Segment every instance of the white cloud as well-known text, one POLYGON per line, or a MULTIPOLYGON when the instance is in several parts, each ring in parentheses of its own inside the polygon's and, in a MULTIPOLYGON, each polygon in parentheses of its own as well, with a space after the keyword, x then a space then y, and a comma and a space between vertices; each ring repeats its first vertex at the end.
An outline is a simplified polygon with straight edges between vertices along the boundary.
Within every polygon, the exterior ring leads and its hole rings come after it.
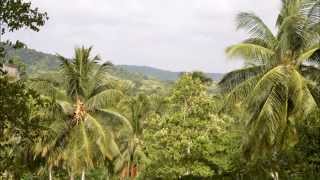
POLYGON ((111 60, 116 64, 127 64, 146 65, 180 71, 196 69, 213 72, 225 72, 239 66, 242 63, 227 61, 224 52, 225 47, 244 38, 244 32, 235 32, 234 21, 235 15, 240 11, 253 11, 266 20, 267 25, 273 25, 279 8, 280 0, 261 1, 253 0, 33 0, 34 5, 48 12, 50 19, 39 33, 24 31, 9 34, 8 37, 12 39, 19 39, 27 43, 31 47, 45 52, 58 53, 71 57, 75 45, 94 45, 95 52, 101 54, 103 58, 111 60))

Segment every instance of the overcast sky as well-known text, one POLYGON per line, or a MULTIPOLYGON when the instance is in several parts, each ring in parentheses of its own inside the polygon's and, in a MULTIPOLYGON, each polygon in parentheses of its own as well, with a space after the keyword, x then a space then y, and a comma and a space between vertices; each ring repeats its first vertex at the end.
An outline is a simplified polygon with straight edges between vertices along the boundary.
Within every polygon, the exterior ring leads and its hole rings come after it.
POLYGON ((262 17, 269 26, 273 28, 275 19, 280 7, 280 0, 163 0, 31 0, 34 5, 48 12, 50 19, 41 31, 37 33, 25 30, 5 35, 12 40, 18 39, 26 43, 29 47, 43 52, 58 53, 68 57, 72 56, 74 47, 84 45, 94 45, 94 53, 99 54, 105 60, 110 60, 115 64, 145 65, 175 71, 183 71, 200 70, 208 72, 225 72, 241 66, 241 61, 227 60, 224 50, 227 46, 237 42, 246 37, 244 32, 236 32, 235 27, 235 15, 241 11, 248 11, 253 12, 262 17))

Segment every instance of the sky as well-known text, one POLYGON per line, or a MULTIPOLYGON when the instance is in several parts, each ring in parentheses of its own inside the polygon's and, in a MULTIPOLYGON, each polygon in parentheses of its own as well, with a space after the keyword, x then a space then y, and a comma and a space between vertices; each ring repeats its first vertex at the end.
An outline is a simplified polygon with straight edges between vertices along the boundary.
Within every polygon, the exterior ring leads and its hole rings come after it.
POLYGON ((263 19, 270 28, 274 29, 275 20, 280 8, 280 0, 163 0, 32 0, 33 6, 48 12, 50 19, 39 33, 24 29, 17 32, 5 34, 5 38, 13 40, 19 40, 27 44, 29 48, 53 54, 58 53, 67 57, 72 57, 74 48, 81 46, 93 46, 95 54, 99 54, 103 60, 108 60, 115 64, 144 65, 174 71, 186 71, 199 70, 207 72, 223 73, 241 67, 241 60, 229 60, 224 53, 225 48, 246 38, 246 33, 242 31, 236 31, 235 18, 238 13, 243 11, 254 12, 263 19))

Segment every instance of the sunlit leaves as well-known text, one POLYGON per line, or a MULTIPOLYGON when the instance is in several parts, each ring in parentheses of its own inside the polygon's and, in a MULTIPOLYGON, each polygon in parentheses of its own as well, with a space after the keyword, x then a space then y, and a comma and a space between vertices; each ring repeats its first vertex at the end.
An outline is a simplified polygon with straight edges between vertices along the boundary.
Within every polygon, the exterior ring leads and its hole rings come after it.
POLYGON ((150 160, 143 173, 145 178, 152 177, 165 178, 163 179, 171 178, 188 177, 192 178, 200 177, 205 178, 212 177, 230 168, 230 156, 231 152, 230 143, 231 131, 227 132, 226 128, 230 122, 227 117, 221 117, 217 116, 214 110, 214 101, 207 92, 207 86, 197 78, 193 78, 192 74, 185 74, 177 81, 169 97, 169 108, 167 112, 161 116, 155 115, 149 118, 144 135, 145 141, 145 147, 147 156, 150 160))

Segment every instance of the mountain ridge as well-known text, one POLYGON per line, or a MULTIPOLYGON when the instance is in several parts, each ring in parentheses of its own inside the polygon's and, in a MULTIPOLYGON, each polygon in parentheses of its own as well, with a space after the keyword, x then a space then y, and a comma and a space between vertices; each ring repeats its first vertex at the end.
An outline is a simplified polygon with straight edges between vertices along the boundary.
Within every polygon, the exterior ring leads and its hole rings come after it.
MULTIPOLYGON (((137 72, 145 75, 151 77, 161 80, 166 81, 173 81, 177 80, 182 72, 166 70, 159 68, 149 66, 141 65, 115 65, 125 70, 130 72, 135 73, 137 72)), ((219 81, 222 77, 225 74, 219 73, 212 73, 204 72, 207 76, 211 78, 215 81, 219 81)))
MULTIPOLYGON (((58 67, 60 63, 58 59, 55 55, 39 51, 34 49, 23 48, 18 50, 10 49, 8 51, 8 55, 11 57, 17 57, 21 59, 21 61, 29 66, 28 71, 31 72, 36 69, 47 70, 53 69, 58 67)), ((133 65, 115 65, 116 68, 121 69, 127 71, 130 73, 138 74, 137 73, 150 78, 154 78, 163 81, 173 81, 177 80, 182 72, 177 72, 154 67, 147 66, 133 65)), ((213 79, 214 81, 218 81, 222 78, 223 74, 221 73, 204 73, 209 77, 213 79)))

